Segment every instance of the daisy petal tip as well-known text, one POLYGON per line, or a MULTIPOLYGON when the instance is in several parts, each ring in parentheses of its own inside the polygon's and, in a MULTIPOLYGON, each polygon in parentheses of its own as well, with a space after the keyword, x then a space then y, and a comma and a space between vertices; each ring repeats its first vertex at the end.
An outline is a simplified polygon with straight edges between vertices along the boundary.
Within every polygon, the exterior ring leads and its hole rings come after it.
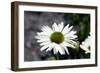
POLYGON ((61 22, 62 26, 64 23, 65 22, 61 22))
POLYGON ((43 51, 43 49, 40 49, 40 51, 43 51))
POLYGON ((60 53, 61 55, 65 55, 65 53, 60 53))
POLYGON ((67 24, 68 28, 70 24, 67 24))
POLYGON ((68 55, 70 55, 68 51, 67 54, 68 55))
POLYGON ((57 26, 58 25, 54 22, 53 26, 57 26))

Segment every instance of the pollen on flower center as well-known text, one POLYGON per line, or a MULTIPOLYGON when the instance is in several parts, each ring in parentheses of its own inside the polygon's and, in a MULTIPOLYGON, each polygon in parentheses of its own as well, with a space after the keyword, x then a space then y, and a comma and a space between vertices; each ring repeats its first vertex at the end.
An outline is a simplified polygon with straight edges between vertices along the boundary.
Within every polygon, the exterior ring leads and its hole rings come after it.
POLYGON ((64 35, 60 32, 55 32, 51 34, 50 39, 51 41, 56 43, 59 44, 63 42, 64 40, 64 35))

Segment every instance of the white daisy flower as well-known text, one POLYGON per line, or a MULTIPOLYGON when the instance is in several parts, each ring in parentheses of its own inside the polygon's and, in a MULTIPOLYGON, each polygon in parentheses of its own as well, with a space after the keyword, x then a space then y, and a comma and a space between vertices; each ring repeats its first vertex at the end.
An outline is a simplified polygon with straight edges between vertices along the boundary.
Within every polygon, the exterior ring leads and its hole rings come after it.
POLYGON ((78 44, 74 41, 77 37, 78 36, 74 34, 76 34, 76 31, 72 30, 73 26, 69 27, 69 24, 64 27, 64 23, 62 21, 60 25, 59 23, 58 26, 55 22, 52 26, 52 28, 51 28, 47 26, 43 26, 41 30, 42 30, 42 32, 38 32, 36 37, 34 37, 38 40, 36 41, 40 43, 40 46, 42 46, 41 50, 40 48, 41 51, 46 50, 47 52, 53 50, 54 54, 57 54, 58 52, 62 55, 65 54, 66 51, 68 55, 69 53, 67 46, 68 47, 75 48, 75 46, 73 45, 78 44))
POLYGON ((86 38, 84 42, 82 42, 81 46, 80 44, 81 49, 83 49, 87 55, 87 53, 90 53, 90 36, 87 37, 89 38, 86 38))

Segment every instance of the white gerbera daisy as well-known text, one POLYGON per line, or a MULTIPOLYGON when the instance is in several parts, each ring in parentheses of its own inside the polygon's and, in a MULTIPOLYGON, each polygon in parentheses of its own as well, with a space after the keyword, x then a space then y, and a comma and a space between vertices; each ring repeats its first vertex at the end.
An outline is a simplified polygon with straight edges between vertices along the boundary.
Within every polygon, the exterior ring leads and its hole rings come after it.
POLYGON ((78 36, 74 34, 76 34, 76 31, 72 30, 73 26, 69 27, 69 24, 64 27, 64 23, 62 21, 60 25, 59 23, 58 26, 55 22, 52 26, 52 28, 51 28, 47 26, 43 26, 41 30, 42 30, 42 32, 38 32, 36 37, 34 38, 39 39, 36 41, 40 43, 40 46, 42 46, 41 50, 40 48, 41 51, 46 50, 47 52, 53 50, 54 54, 57 54, 58 52, 62 55, 63 53, 64 55, 66 50, 67 54, 69 54, 67 46, 68 47, 75 48, 75 46, 73 45, 78 44, 74 41, 77 37, 78 36))
POLYGON ((87 53, 90 53, 90 36, 87 37, 89 38, 86 38, 84 42, 82 42, 81 46, 80 44, 81 49, 83 49, 87 55, 87 53))

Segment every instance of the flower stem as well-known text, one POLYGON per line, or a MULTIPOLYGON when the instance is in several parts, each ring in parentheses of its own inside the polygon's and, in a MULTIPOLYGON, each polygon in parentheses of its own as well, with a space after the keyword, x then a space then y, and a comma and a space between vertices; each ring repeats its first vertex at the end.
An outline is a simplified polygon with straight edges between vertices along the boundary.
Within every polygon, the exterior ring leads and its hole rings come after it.
POLYGON ((56 54, 56 60, 59 60, 59 56, 60 55, 56 54))

